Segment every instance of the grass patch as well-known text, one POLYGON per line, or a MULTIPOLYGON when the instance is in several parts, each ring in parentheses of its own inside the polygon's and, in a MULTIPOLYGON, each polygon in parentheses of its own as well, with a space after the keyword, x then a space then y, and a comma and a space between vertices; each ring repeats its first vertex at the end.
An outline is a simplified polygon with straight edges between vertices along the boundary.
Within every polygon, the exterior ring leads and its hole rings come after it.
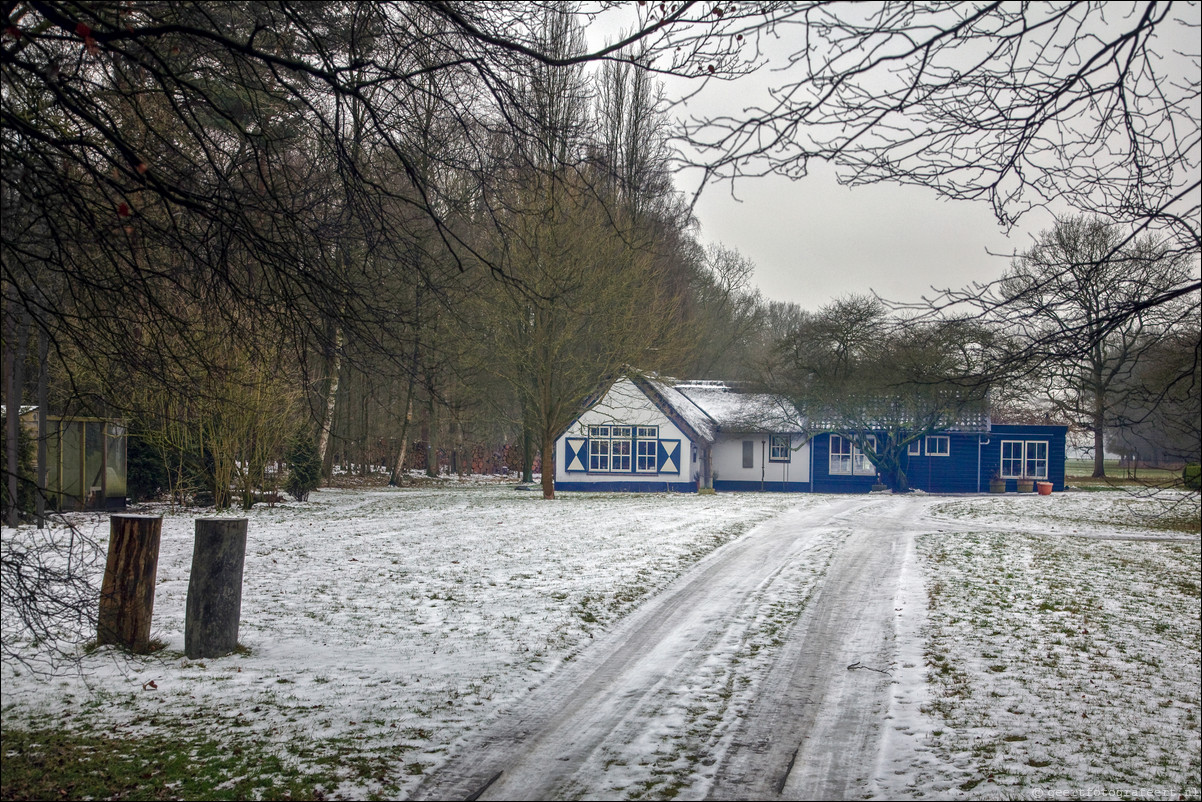
POLYGON ((931 702, 923 705, 933 729, 946 733, 929 747, 942 761, 940 781, 978 797, 984 781, 997 798, 1022 798, 1028 790, 1064 782, 1101 787, 1162 787, 1172 796, 1195 797, 1202 763, 1197 752, 1199 647, 1202 643, 1197 575, 1202 561, 1198 540, 1140 539, 1154 527, 1136 528, 1139 510, 1061 500, 1060 510, 1050 504, 1034 509, 1058 529, 1047 535, 1019 531, 943 533, 921 537, 917 545, 933 594, 923 634, 931 702), (1090 527, 1099 519, 1132 530, 1133 540, 1092 540, 1070 536, 1074 512, 1090 527), (954 562, 943 558, 946 553, 964 555, 954 562))
POLYGON ((3 742, 3 760, 0 764, 0 798, 7 800, 27 799, 90 798, 132 800, 181 799, 234 800, 253 799, 323 799, 323 789, 335 786, 334 777, 303 774, 285 764, 277 755, 261 750, 252 743, 224 744, 213 740, 154 735, 110 737, 57 730, 24 730, 5 726, 3 742))
POLYGON ((1172 470, 1153 468, 1143 468, 1131 469, 1120 464, 1119 460, 1106 460, 1104 465, 1107 476, 1096 478, 1092 476, 1094 469, 1093 460, 1068 459, 1065 466, 1066 481, 1074 484, 1079 482, 1104 487, 1108 486, 1115 487, 1134 484, 1149 486, 1165 486, 1180 485, 1182 477, 1180 470, 1172 470))

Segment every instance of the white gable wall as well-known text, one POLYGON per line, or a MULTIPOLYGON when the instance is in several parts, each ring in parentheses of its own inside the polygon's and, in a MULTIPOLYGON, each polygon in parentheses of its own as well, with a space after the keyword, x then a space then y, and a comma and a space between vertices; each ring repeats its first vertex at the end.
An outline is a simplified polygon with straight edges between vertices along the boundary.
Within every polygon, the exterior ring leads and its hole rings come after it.
POLYGON ((569 488, 574 483, 597 483, 646 484, 651 488, 657 485, 694 481, 698 467, 696 452, 687 436, 629 379, 623 378, 615 382, 603 398, 580 416, 556 442, 555 483, 569 488), (575 447, 590 436, 590 427, 658 427, 658 440, 670 449, 676 444, 675 471, 661 470, 646 472, 635 470, 634 446, 631 447, 630 470, 590 470, 587 447, 576 466, 586 470, 572 470, 569 461, 569 440, 575 447))

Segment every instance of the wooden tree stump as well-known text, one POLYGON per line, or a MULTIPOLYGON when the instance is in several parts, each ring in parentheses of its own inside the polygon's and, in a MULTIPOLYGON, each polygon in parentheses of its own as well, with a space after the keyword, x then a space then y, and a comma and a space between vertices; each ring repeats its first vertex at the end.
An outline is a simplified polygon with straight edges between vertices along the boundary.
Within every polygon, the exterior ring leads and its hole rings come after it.
POLYGON ((247 519, 197 519, 196 524, 194 552, 185 612, 185 653, 189 659, 220 657, 233 652, 237 646, 244 562, 248 524, 247 519))
POLYGON ((110 526, 110 542, 102 587, 98 620, 97 644, 120 644, 136 653, 149 652, 150 632, 162 523, 162 516, 112 515, 110 526))

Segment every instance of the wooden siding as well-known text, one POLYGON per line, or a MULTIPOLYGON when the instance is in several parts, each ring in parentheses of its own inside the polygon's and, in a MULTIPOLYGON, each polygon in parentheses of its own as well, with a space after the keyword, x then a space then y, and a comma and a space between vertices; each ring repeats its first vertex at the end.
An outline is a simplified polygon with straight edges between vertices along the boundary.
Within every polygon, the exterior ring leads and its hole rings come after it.
MULTIPOLYGON (((989 432, 975 433, 943 432, 949 439, 949 456, 928 456, 925 437, 920 455, 908 455, 907 476, 911 488, 934 493, 967 493, 988 492, 990 479, 1001 466, 1001 441, 1006 440, 1044 441, 1048 443, 1048 478, 1057 492, 1064 489, 1066 427, 1061 426, 1021 425, 994 425, 989 432)), ((842 493, 868 492, 876 480, 875 476, 830 474, 830 434, 822 434, 813 439, 813 492, 842 493)), ((1007 491, 1016 491, 1016 480, 1012 479, 1007 482, 1007 491)))

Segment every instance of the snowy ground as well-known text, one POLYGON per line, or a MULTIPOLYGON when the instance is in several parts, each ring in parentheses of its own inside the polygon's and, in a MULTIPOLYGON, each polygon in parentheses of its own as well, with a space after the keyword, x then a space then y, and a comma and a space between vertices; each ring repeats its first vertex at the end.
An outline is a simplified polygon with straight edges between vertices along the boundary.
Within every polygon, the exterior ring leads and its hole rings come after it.
MULTIPOLYGON (((619 621, 719 547, 790 510, 821 516, 847 497, 762 495, 565 495, 552 504, 507 486, 448 489, 319 491, 311 502, 251 510, 240 641, 247 652, 219 660, 189 661, 181 654, 194 516, 165 512, 153 634, 168 644, 155 657, 129 659, 102 648, 83 656, 83 673, 44 678, 12 664, 3 667, 3 726, 73 727, 132 734, 201 720, 206 735, 230 742, 268 743, 288 765, 303 768, 332 751, 356 756, 338 770, 343 782, 328 795, 406 797, 463 741, 494 722, 569 663, 604 643, 619 621)), ((1149 524, 1157 501, 1115 493, 1063 493, 1052 497, 907 498, 947 527, 925 525, 906 535, 914 548, 904 581, 926 605, 898 631, 918 682, 901 683, 878 765, 864 767, 883 794, 944 798, 1197 798, 1199 794, 1200 556, 1198 535, 1167 536, 1149 524)), ((796 577, 762 608, 798 614, 803 583, 819 580, 838 538, 796 552, 785 572, 796 577)), ((783 646, 763 625, 764 637, 742 643, 754 656, 783 646)), ((722 694, 697 693, 694 705, 720 704, 722 694)), ((87 519, 99 540, 107 538, 107 520, 87 519)))

